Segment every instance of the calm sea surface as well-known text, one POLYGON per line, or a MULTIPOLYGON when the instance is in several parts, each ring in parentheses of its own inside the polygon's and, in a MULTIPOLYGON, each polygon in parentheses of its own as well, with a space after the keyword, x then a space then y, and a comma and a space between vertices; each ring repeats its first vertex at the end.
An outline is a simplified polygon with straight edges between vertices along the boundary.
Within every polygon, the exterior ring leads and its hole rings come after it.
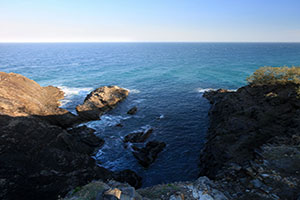
POLYGON ((117 85, 121 87, 128 88, 131 92, 128 98, 112 111, 101 117, 100 121, 90 122, 86 125, 95 129, 98 136, 105 139, 105 146, 97 152, 95 158, 99 164, 112 170, 132 169, 143 177, 144 186, 175 181, 193 180, 197 178, 199 154, 204 142, 209 120, 207 114, 210 105, 202 96, 203 92, 210 88, 214 89, 219 88, 235 89, 246 84, 245 78, 261 66, 272 66, 293 65, 300 66, 300 43, 76 43, 55 44, 0 44, 0 71, 19 73, 36 81, 43 86, 50 85, 58 86, 64 90, 66 95, 63 107, 73 112, 77 104, 81 103, 89 92, 98 87, 106 85, 117 85), (151 127, 155 130, 149 140, 164 141, 168 146, 159 154, 158 159, 147 169, 142 168, 132 154, 129 148, 125 148, 121 138, 134 131, 147 129, 151 127), (137 114, 129 117, 126 113, 132 106, 138 106, 137 114), (119 123, 123 124, 122 128, 114 126, 119 123))

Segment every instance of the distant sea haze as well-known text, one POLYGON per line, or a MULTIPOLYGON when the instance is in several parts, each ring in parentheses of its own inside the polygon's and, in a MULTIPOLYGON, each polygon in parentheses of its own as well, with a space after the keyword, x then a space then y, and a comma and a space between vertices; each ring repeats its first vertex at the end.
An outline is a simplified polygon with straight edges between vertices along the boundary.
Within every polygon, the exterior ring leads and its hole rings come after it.
POLYGON ((106 85, 117 85, 131 90, 129 97, 115 109, 101 117, 100 121, 90 122, 86 124, 95 129, 97 135, 106 141, 105 146, 93 157, 103 166, 113 170, 132 169, 142 176, 145 186, 174 181, 182 181, 195 179, 198 175, 199 153, 205 141, 205 136, 208 126, 208 111, 210 104, 201 96, 205 90, 222 88, 234 90, 246 84, 245 78, 261 66, 300 66, 300 43, 75 43, 9 44, 2 43, 0 47, 0 71, 19 73, 36 81, 43 86, 52 85, 60 87, 65 93, 65 98, 62 102, 63 107, 75 113, 75 106, 83 101, 86 95, 95 88, 106 85), (154 140, 164 141, 167 145, 164 151, 160 153, 156 161, 146 170, 141 167, 133 156, 129 148, 125 148, 122 139, 125 135, 138 130, 144 130, 151 127, 155 130, 149 140, 154 140), (133 106, 137 106, 138 110, 137 114, 132 116, 125 113, 133 106), (119 123, 123 124, 122 128, 115 126, 119 123))

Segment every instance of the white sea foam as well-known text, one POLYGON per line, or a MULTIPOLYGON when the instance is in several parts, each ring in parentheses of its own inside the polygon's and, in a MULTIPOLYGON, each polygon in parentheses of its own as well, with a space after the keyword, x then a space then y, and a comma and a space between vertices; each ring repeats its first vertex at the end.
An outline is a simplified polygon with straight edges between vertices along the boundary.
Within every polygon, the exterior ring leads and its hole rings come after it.
POLYGON ((106 115, 102 115, 100 119, 101 119, 100 123, 101 123, 105 126, 115 126, 121 122, 123 120, 129 119, 131 117, 129 116, 124 117, 122 116, 106 115))
POLYGON ((132 94, 136 94, 140 93, 140 90, 136 89, 133 89, 123 88, 127 90, 132 94))
POLYGON ((86 93, 91 91, 92 90, 94 89, 92 88, 84 88, 70 87, 62 86, 58 86, 58 88, 59 88, 65 93, 65 97, 70 97, 75 95, 79 95, 81 93, 86 93))
POLYGON ((214 91, 217 89, 211 88, 197 88, 196 91, 200 93, 203 93, 207 91, 214 91))
MULTIPOLYGON (((209 91, 215 91, 218 89, 210 88, 197 88, 196 91, 200 93, 203 93, 209 91)), ((238 90, 236 89, 225 89, 230 92, 234 92, 238 90)))
POLYGON ((130 93, 135 94, 141 93, 140 92, 140 91, 141 90, 134 89, 130 90, 130 93))

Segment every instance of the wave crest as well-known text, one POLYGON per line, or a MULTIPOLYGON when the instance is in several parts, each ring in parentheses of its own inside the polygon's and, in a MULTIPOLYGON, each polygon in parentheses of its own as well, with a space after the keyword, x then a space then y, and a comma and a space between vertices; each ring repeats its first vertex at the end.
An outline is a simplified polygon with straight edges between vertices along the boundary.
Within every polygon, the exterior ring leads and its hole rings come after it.
POLYGON ((74 87, 60 86, 56 86, 59 88, 65 93, 65 97, 70 97, 72 96, 82 94, 80 93, 85 93, 89 92, 93 90, 93 88, 80 88, 74 87))

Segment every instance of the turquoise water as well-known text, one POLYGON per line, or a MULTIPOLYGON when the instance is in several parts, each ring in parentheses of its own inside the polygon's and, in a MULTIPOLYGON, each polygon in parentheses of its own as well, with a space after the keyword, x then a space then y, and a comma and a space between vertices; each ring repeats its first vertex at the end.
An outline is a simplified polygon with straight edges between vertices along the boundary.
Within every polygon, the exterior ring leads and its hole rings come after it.
POLYGON ((106 140, 105 146, 96 154, 95 158, 99 164, 113 170, 132 169, 143 177, 144 186, 175 181, 182 181, 196 179, 198 172, 197 166, 200 152, 203 145, 208 125, 208 112, 209 104, 202 96, 203 90, 219 88, 235 89, 245 84, 245 78, 259 67, 264 66, 300 65, 300 43, 294 43, 90 43, 62 44, 0 44, 0 71, 20 73, 36 81, 43 86, 54 85, 62 88, 66 93, 63 107, 73 112, 76 105, 82 102, 86 94, 93 89, 105 85, 117 85, 131 90, 129 97, 114 110, 102 116, 101 120, 87 123, 91 127, 97 130, 96 134, 106 140), (167 146, 155 162, 147 170, 141 167, 131 153, 129 148, 125 148, 122 142, 122 137, 136 130, 145 129, 151 127, 155 130, 149 140, 155 139, 166 142, 167 146), (138 106, 138 114, 129 117, 125 112, 133 106, 138 106), (114 126, 119 123, 123 124, 122 128, 114 126))

